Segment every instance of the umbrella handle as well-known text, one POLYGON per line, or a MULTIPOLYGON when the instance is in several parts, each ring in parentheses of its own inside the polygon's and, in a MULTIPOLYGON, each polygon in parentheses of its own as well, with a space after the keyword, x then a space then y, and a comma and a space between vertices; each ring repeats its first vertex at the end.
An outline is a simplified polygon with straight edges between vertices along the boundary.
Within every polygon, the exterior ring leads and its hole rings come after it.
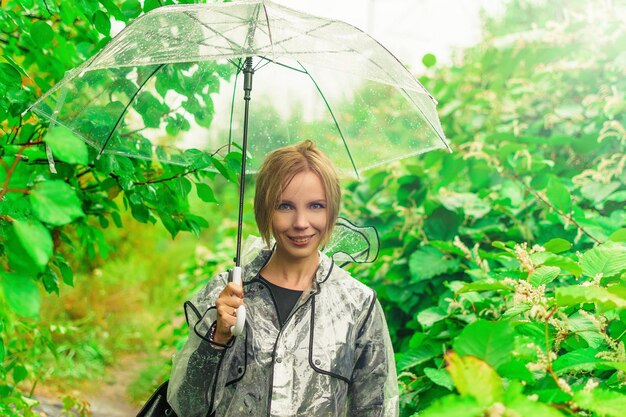
MULTIPOLYGON (((246 318, 246 310, 244 305, 242 305, 237 308, 236 313, 236 324, 230 329, 233 336, 240 336, 243 332, 245 324, 246 318)), ((242 285, 241 272, 241 267, 237 266, 233 268, 232 275, 232 282, 238 285, 242 285)))

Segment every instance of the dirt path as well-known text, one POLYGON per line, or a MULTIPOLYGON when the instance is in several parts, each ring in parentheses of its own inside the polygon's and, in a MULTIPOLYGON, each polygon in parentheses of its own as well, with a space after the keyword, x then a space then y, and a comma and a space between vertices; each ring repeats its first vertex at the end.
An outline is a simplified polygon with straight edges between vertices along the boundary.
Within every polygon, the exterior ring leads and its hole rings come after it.
POLYGON ((131 382, 135 379, 143 364, 142 361, 143 356, 137 355, 129 355, 120 359, 117 364, 107 370, 106 376, 100 381, 92 381, 86 392, 87 394, 85 399, 91 404, 91 410, 94 417, 127 417, 136 415, 140 407, 132 405, 128 399, 127 393, 127 389, 131 382))
MULTIPOLYGON (((87 382, 77 393, 71 393, 76 397, 89 403, 92 417, 131 417, 136 415, 140 407, 130 403, 127 394, 127 389, 143 366, 142 355, 129 355, 121 358, 118 363, 106 370, 105 376, 97 380, 87 382)), ((62 395, 54 395, 43 393, 36 396, 41 405, 36 409, 44 417, 59 417, 63 409, 60 399, 62 395)))

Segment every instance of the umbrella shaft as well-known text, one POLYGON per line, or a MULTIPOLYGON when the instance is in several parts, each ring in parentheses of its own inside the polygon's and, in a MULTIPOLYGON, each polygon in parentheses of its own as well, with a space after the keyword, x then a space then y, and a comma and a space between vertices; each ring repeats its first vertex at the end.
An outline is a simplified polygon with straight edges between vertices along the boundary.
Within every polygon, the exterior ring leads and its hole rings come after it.
POLYGON ((245 66, 243 70, 244 74, 244 98, 245 102, 244 113, 243 138, 242 143, 242 158, 240 178, 239 212, 238 222, 237 243, 235 263, 237 267, 241 266, 241 243, 242 237, 243 215, 244 206, 245 184, 246 160, 247 150, 248 126, 250 95, 252 88, 252 79, 254 72, 252 65, 252 57, 246 57, 245 66))
POLYGON ((245 61, 245 66, 243 70, 244 76, 244 86, 243 84, 244 92, 244 100, 249 101, 250 99, 250 93, 252 89, 252 79, 254 72, 252 65, 252 57, 247 57, 245 61))

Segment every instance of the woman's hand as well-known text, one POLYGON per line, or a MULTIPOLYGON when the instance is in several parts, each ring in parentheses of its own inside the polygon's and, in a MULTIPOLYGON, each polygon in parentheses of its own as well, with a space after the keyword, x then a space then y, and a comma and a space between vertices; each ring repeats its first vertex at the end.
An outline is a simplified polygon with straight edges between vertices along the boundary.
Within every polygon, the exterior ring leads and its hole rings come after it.
POLYGON ((234 326, 236 322, 236 309, 243 304, 243 287, 230 281, 220 294, 216 302, 217 318, 217 326, 212 340, 217 343, 225 344, 232 338, 231 330, 231 326, 234 326))

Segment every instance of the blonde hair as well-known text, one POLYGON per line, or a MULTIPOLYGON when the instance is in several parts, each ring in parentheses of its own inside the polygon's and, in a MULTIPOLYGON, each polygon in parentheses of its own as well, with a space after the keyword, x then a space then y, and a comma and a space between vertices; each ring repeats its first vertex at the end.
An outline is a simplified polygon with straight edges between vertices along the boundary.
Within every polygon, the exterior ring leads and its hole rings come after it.
POLYGON ((328 219, 326 228, 323 232, 321 245, 325 246, 333 230, 340 209, 341 193, 338 176, 334 166, 328 157, 316 147, 312 140, 306 140, 298 144, 284 147, 272 151, 263 162, 257 175, 254 202, 255 219, 261 236, 267 245, 271 244, 270 239, 273 234, 272 225, 273 214, 281 199, 282 193, 287 186, 296 175, 303 172, 314 172, 320 179, 325 191, 328 219))

